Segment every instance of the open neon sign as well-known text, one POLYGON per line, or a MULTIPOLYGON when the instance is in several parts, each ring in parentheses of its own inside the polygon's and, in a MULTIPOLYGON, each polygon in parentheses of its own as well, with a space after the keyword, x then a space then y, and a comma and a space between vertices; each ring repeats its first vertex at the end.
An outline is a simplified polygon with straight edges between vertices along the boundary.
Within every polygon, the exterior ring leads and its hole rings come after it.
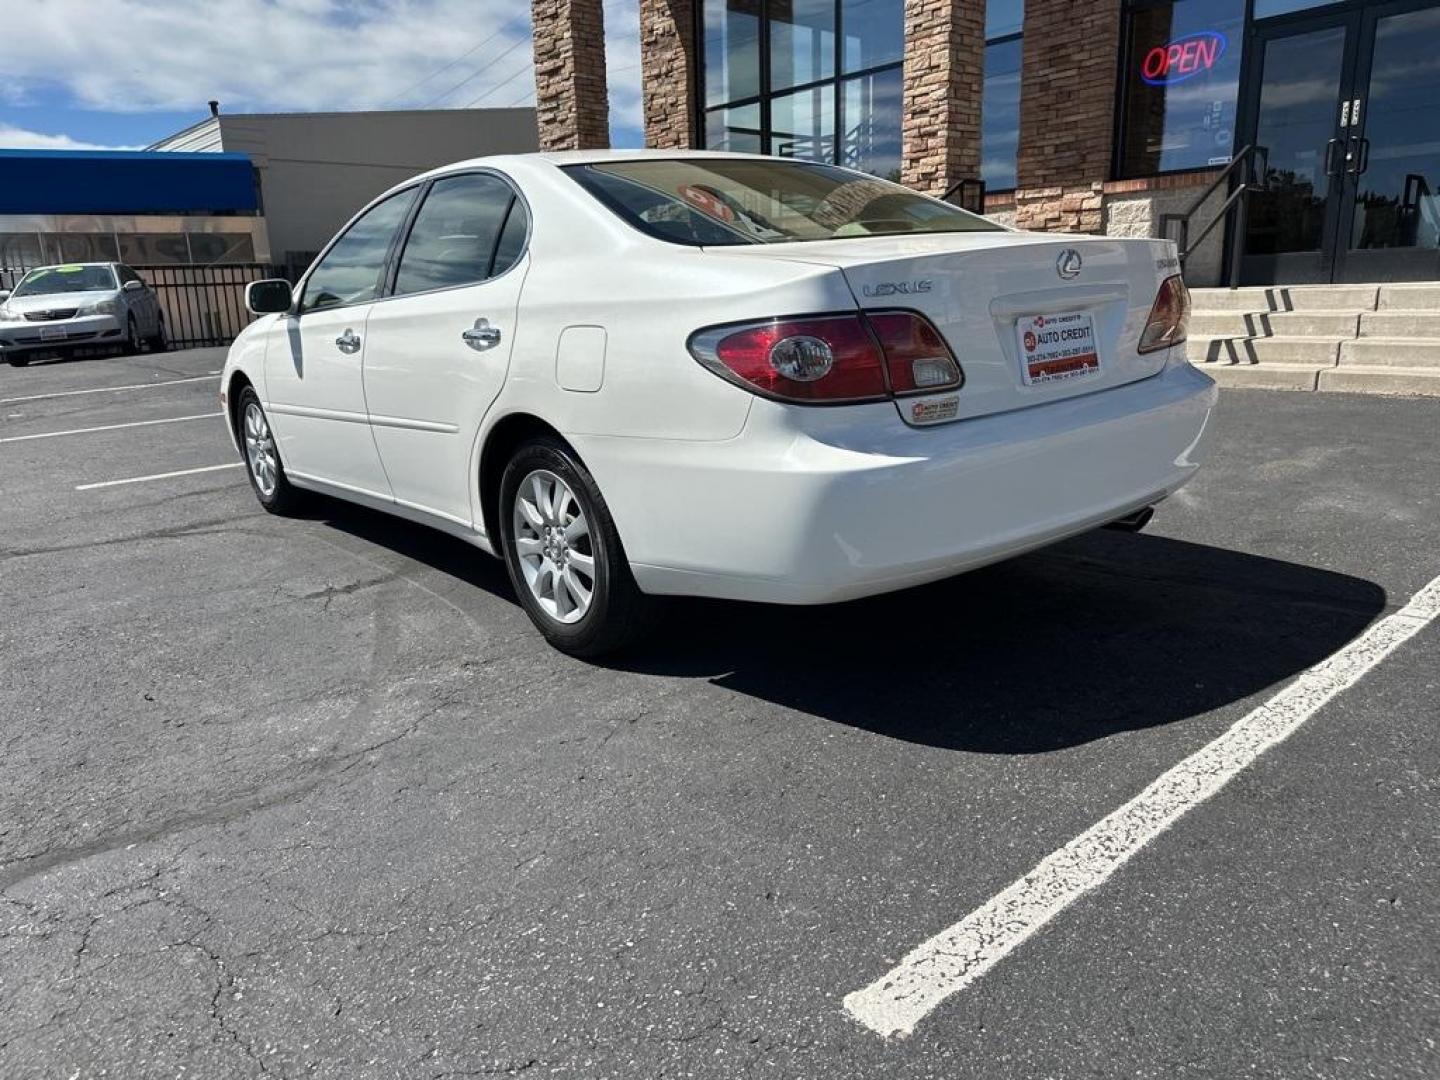
POLYGON ((1225 35, 1217 31, 1198 31, 1154 48, 1147 52, 1141 63, 1141 75, 1144 82, 1157 86, 1173 84, 1210 71, 1225 53, 1228 43, 1225 35))

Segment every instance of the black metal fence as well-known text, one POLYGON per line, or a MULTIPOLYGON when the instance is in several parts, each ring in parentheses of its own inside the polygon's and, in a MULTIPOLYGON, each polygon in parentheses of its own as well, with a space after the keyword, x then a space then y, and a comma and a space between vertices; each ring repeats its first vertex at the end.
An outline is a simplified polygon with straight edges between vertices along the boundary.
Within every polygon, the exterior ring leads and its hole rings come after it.
MULTIPOLYGON (((284 268, 258 263, 243 263, 206 266, 186 265, 139 266, 133 267, 154 290, 165 314, 166 326, 171 344, 176 347, 222 346, 228 344, 254 317, 245 309, 244 294, 246 285, 254 280, 287 276, 284 268)), ((0 266, 0 288, 11 289, 30 268, 0 266)))

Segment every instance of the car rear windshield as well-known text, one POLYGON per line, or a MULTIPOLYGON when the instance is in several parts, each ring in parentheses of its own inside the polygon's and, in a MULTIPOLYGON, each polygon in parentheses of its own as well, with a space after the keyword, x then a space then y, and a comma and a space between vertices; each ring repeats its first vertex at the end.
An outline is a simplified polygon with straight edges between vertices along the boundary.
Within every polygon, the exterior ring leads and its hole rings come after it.
POLYGON ((1001 227, 977 215, 886 181, 836 166, 791 161, 717 158, 667 158, 567 166, 564 170, 608 208, 639 229, 662 240, 689 245, 731 245, 809 241, 901 234, 1000 231, 1001 227))
POLYGON ((116 290, 117 284, 111 267, 100 265, 69 265, 35 269, 17 285, 13 292, 14 297, 107 290, 116 290))

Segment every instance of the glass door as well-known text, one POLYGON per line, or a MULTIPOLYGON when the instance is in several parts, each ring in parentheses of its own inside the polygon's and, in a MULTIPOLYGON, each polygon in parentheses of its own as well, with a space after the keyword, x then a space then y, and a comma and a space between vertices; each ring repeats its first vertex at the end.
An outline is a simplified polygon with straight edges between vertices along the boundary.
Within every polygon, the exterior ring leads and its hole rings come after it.
POLYGON ((1240 267, 1242 284, 1331 282, 1345 186, 1343 173, 1353 65, 1358 40, 1352 15, 1333 15, 1256 30, 1247 81, 1248 141, 1262 148, 1263 188, 1251 194, 1240 267))
POLYGON ((1365 13, 1356 83, 1346 157, 1346 203, 1334 280, 1357 282, 1440 279, 1440 4, 1412 2, 1379 5, 1365 13))
POLYGON ((1354 5, 1332 14, 1290 16, 1258 24, 1254 34, 1246 78, 1244 139, 1264 149, 1264 187, 1252 194, 1240 263, 1241 284, 1286 284, 1440 279, 1440 13, 1436 0, 1394 0, 1386 4, 1354 5))

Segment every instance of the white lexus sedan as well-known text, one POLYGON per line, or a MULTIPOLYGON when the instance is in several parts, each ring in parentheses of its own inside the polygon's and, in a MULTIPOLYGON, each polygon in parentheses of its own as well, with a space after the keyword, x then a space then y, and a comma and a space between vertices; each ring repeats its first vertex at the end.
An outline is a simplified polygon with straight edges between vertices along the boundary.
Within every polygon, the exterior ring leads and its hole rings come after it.
POLYGON ((246 301, 259 318, 234 342, 221 380, 227 418, 261 504, 275 513, 293 509, 304 489, 359 502, 453 533, 504 559, 524 609, 551 644, 574 655, 597 655, 627 645, 651 623, 661 597, 677 594, 796 604, 834 602, 927 583, 1110 523, 1140 528, 1153 506, 1193 477, 1216 389, 1183 355, 1189 300, 1169 241, 1020 233, 886 181, 837 167, 741 154, 633 151, 503 156, 466 162, 429 172, 381 196, 353 218, 293 289, 283 280, 252 283, 246 301))

